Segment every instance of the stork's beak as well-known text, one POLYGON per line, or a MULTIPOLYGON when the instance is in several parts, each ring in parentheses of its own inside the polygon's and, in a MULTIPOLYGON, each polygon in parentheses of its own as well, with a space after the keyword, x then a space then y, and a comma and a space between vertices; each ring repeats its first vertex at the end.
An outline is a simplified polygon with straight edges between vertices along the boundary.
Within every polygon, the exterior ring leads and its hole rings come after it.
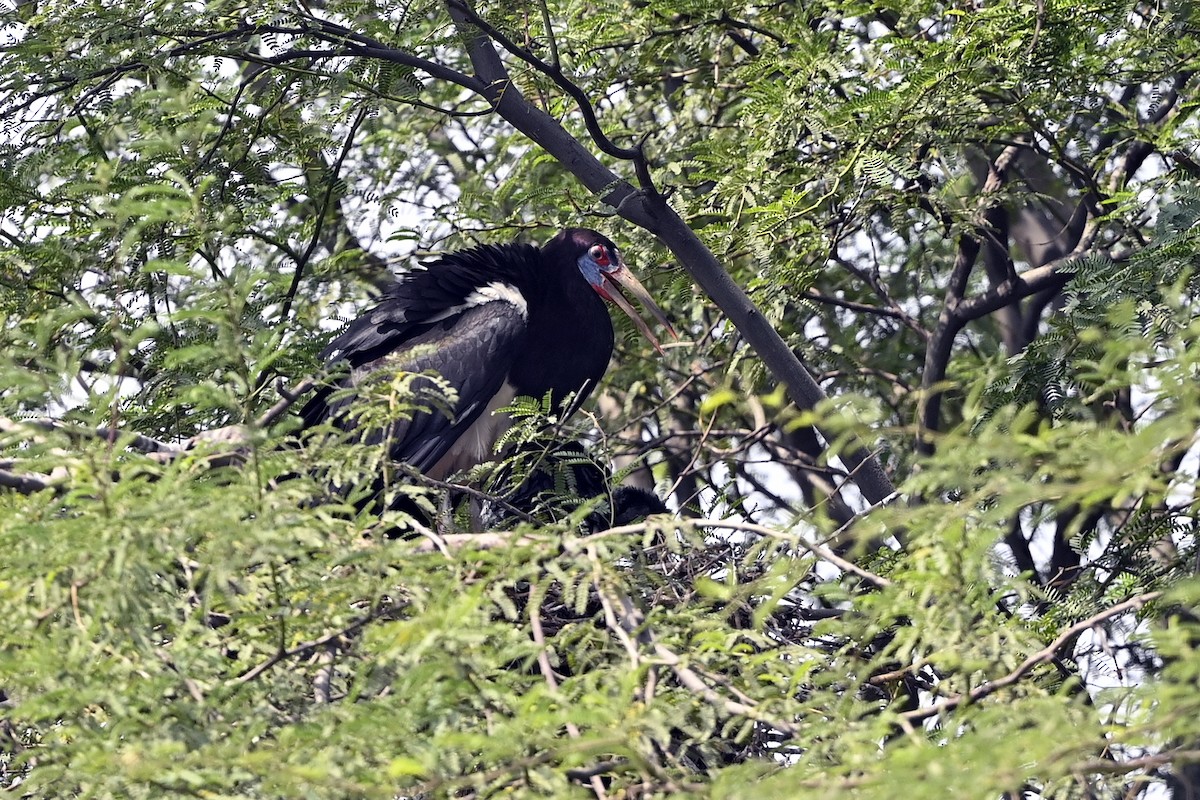
POLYGON ((605 292, 606 296, 625 313, 629 316, 641 333, 649 339, 661 356, 663 348, 647 323, 639 314, 636 308, 625 298, 620 289, 624 289, 640 302, 646 309, 671 335, 675 340, 679 338, 664 313, 657 305, 647 290, 629 270, 622 261, 618 261, 616 269, 602 272, 606 287, 610 290, 605 292))

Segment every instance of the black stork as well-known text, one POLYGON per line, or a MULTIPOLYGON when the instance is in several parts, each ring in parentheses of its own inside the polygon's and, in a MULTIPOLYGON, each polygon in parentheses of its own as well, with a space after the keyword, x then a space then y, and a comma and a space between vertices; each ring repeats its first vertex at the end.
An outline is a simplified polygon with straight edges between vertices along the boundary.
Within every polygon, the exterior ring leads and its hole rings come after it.
MULTIPOLYGON (((655 493, 633 486, 611 486, 611 472, 592 460, 584 443, 573 441, 560 441, 521 448, 530 457, 527 461, 528 473, 523 482, 504 495, 503 502, 489 502, 483 506, 481 523, 488 529, 500 526, 513 517, 512 510, 555 517, 561 512, 574 511, 575 502, 563 502, 561 495, 564 487, 570 495, 582 499, 600 498, 600 502, 584 521, 584 527, 593 532, 625 525, 653 515, 669 513, 669 509, 655 493)), ((507 475, 503 469, 499 480, 503 481, 507 475)))
POLYGON ((332 366, 339 365, 344 375, 337 384, 322 388, 300 411, 306 428, 329 421, 367 444, 387 444, 389 457, 437 480, 490 459, 496 440, 511 423, 505 414, 495 413, 520 395, 541 399, 549 393, 555 407, 569 414, 583 402, 604 375, 613 350, 614 332, 604 301, 618 305, 661 352, 657 338, 620 290, 634 296, 674 336, 674 330, 641 283, 629 272, 614 242, 597 232, 579 227, 563 230, 541 248, 525 244, 487 245, 443 256, 401 277, 373 308, 352 322, 320 355, 332 366), (354 388, 385 375, 436 372, 457 391, 457 401, 447 414, 437 410, 419 411, 382 429, 359 431, 349 408, 354 388))

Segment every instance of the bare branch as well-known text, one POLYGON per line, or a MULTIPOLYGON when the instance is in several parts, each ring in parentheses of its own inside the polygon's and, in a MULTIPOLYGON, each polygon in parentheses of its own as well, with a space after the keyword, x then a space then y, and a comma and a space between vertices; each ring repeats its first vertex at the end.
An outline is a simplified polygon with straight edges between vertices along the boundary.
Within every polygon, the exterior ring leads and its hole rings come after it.
POLYGON ((908 317, 903 312, 896 309, 877 306, 845 300, 838 298, 821 294, 817 289, 809 288, 806 293, 807 297, 817 302, 859 312, 893 319, 907 323, 908 317))
POLYGON ((250 682, 274 666, 290 658, 305 655, 350 635, 372 622, 399 611, 407 606, 406 601, 379 606, 366 615, 337 630, 287 649, 282 648, 267 660, 239 675, 233 682, 238 684, 250 682))
POLYGON ((364 105, 358 112, 347 133, 339 155, 326 177, 326 186, 315 214, 316 219, 313 232, 307 247, 296 263, 295 271, 280 312, 280 321, 285 323, 289 316, 305 269, 320 240, 321 236, 335 188, 339 183, 338 176, 354 142, 357 132, 369 114, 370 109, 364 105))
POLYGON ((1200 750, 1169 750, 1164 752, 1146 756, 1124 760, 1102 759, 1093 759, 1074 766, 1072 772, 1118 774, 1136 770, 1152 769, 1173 764, 1189 764, 1200 763, 1200 750))
POLYGON ((92 429, 50 418, 36 418, 17 420, 0 417, 0 432, 17 432, 24 428, 33 428, 62 433, 73 438, 99 438, 113 443, 122 438, 127 446, 144 453, 176 453, 182 451, 183 447, 165 442, 137 433, 129 432, 110 426, 102 426, 92 429))
POLYGON ((776 719, 765 717, 756 705, 749 704, 723 696, 704 681, 699 674, 686 666, 678 656, 660 644, 656 644, 654 648, 655 655, 665 664, 670 667, 681 684, 700 695, 711 704, 720 708, 730 715, 741 716, 763 723, 789 736, 796 736, 800 730, 797 725, 776 719))
MULTIPOLYGON (((879 588, 885 588, 892 585, 891 581, 862 568, 845 559, 823 545, 808 542, 801 536, 754 523, 732 520, 683 519, 662 521, 649 520, 645 522, 616 527, 583 537, 578 541, 583 544, 603 538, 640 533, 652 528, 671 527, 692 530, 703 528, 713 528, 742 531, 788 542, 835 566, 843 571, 857 576, 879 588)), ((578 545, 568 542, 568 548, 578 545)), ((836 532, 832 538, 837 538, 836 532)))
MULTIPOLYGON (((528 612, 534 640, 538 647, 537 661, 540 669, 550 691, 553 695, 558 695, 559 685, 547 654, 547 646, 541 621, 541 610, 540 606, 532 602, 537 594, 537 586, 534 582, 529 588, 529 597, 528 612)), ((596 772, 585 776, 598 799, 604 800, 608 797, 599 775, 603 773, 596 772)), ((573 722, 567 721, 566 726, 569 735, 575 739, 580 738, 581 732, 573 722)))
POLYGON ((602 152, 620 159, 635 161, 644 157, 639 149, 619 147, 608 138, 600 125, 591 102, 586 93, 556 66, 543 61, 526 49, 512 41, 504 34, 485 20, 466 3, 461 0, 448 0, 448 5, 480 29, 507 51, 552 79, 557 86, 572 97, 576 102, 590 136, 602 152))
POLYGON ((956 308, 956 315, 961 325, 984 316, 1006 304, 1020 300, 1047 289, 1061 287, 1074 275, 1069 269, 1072 263, 1084 254, 1094 240, 1095 230, 1094 226, 1076 248, 1070 253, 1045 265, 1031 269, 1017 275, 1015 279, 999 284, 983 294, 965 300, 956 308))

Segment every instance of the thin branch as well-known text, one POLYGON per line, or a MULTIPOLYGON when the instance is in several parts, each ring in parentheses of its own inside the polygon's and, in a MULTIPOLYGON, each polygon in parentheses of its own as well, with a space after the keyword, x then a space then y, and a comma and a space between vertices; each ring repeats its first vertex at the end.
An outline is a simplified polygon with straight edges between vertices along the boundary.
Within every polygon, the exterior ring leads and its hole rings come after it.
POLYGON ((550 66, 555 69, 560 69, 561 62, 549 10, 547 5, 546 0, 538 0, 542 18, 544 33, 546 37, 550 54, 550 66))
POLYGON ((297 264, 280 312, 280 321, 285 323, 289 316, 305 269, 320 240, 333 193, 339 182, 338 176, 345 161, 349 154, 357 132, 370 113, 370 108, 364 105, 358 112, 348 131, 341 150, 327 177, 327 183, 318 208, 313 233, 306 249, 297 264))
POLYGON ((233 682, 243 684, 253 680, 274 666, 290 658, 304 655, 354 633, 363 627, 385 616, 399 611, 406 607, 408 603, 395 603, 375 608, 369 613, 338 630, 287 649, 281 648, 267 660, 239 675, 233 682))
POLYGON ((1165 752, 1126 760, 1094 759, 1084 762, 1073 767, 1072 772, 1117 774, 1136 770, 1146 770, 1173 764, 1183 764, 1200 763, 1200 750, 1170 750, 1165 752))
MULTIPOLYGON (((537 662, 552 695, 558 696, 559 685, 547 654, 547 646, 541 621, 541 606, 532 602, 537 593, 537 583, 532 583, 529 588, 529 597, 528 610, 534 641, 538 648, 537 662)), ((605 800, 607 796, 599 771, 586 776, 598 800, 605 800)), ((565 726, 570 736, 576 739, 580 738, 581 732, 573 722, 568 721, 565 726)))
POLYGON ((591 780, 603 775, 625 767, 630 763, 625 759, 615 759, 600 762, 590 767, 584 768, 574 768, 566 770, 565 775, 570 779, 580 781, 591 780))
POLYGON ((607 136, 600 125, 588 95, 555 65, 547 63, 513 41, 484 19, 462 0, 447 0, 449 6, 503 47, 507 51, 547 76, 561 89, 575 100, 589 134, 599 149, 608 155, 625 160, 636 161, 644 157, 638 148, 624 148, 617 145, 607 136))
POLYGON ((723 708, 729 715, 742 716, 762 723, 789 736, 795 736, 801 731, 797 725, 780 720, 765 717, 757 706, 725 697, 707 684, 696 672, 685 665, 679 656, 660 644, 655 644, 654 649, 655 655, 670 668, 682 685, 700 695, 711 704, 723 708))
POLYGON ((485 492, 468 485, 449 482, 435 479, 406 464, 402 463, 395 465, 416 481, 425 485, 444 490, 460 492, 480 501, 494 503, 516 518, 526 522, 537 522, 536 518, 508 502, 503 498, 493 494, 485 492))
POLYGON ((390 47, 370 37, 329 21, 310 17, 310 21, 316 26, 318 30, 302 29, 307 34, 321 33, 328 40, 336 41, 348 47, 357 55, 381 59, 420 70, 435 78, 453 83, 478 94, 484 94, 486 87, 479 79, 430 60, 424 59, 402 50, 390 47))
POLYGON ((1047 646, 1031 655, 1014 670, 1001 678, 986 682, 966 693, 947 698, 931 706, 907 712, 899 716, 907 722, 916 722, 936 716, 965 704, 977 701, 999 690, 1017 683, 1038 665, 1056 658, 1059 651, 1080 634, 1095 625, 1108 619, 1138 609, 1162 596, 1163 592, 1148 592, 1131 598, 1067 628, 1047 646))
POLYGON ((183 451, 183 446, 168 443, 141 434, 128 432, 112 426, 102 426, 95 428, 86 428, 50 418, 36 418, 17 420, 0 417, 0 432, 18 432, 23 426, 58 432, 74 438, 99 438, 109 442, 115 442, 120 438, 125 439, 127 446, 144 453, 175 453, 183 451))
POLYGON ((290 390, 285 388, 281 382, 277 387, 277 392, 282 398, 255 420, 254 427, 258 429, 264 429, 270 426, 292 406, 299 398, 308 393, 318 385, 318 379, 310 378, 302 381, 290 390))
POLYGON ((817 302, 859 312, 898 320, 907 324, 907 316, 899 310, 850 301, 822 294, 814 288, 809 288, 806 293, 806 297, 817 302))
POLYGON ((29 495, 50 489, 56 488, 57 484, 50 476, 33 473, 18 473, 0 469, 0 487, 12 489, 21 494, 29 495))
MULTIPOLYGON (((857 576, 879 588, 885 588, 893 585, 890 580, 875 574, 843 558, 824 546, 806 541, 800 536, 753 523, 733 520, 681 519, 655 522, 651 519, 645 522, 616 527, 583 537, 576 543, 566 542, 568 548, 603 538, 641 533, 654 528, 678 528, 688 530, 711 528, 742 531, 788 542, 835 566, 843 571, 857 576)), ((843 531, 839 529, 831 538, 835 538, 843 531)))

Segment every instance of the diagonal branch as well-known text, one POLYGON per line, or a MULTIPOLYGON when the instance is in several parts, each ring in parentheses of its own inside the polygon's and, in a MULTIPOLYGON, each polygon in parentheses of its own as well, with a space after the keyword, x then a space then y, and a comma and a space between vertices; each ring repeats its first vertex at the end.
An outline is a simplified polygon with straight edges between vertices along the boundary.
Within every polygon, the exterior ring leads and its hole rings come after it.
POLYGON ((358 631, 371 623, 403 610, 408 604, 405 600, 393 603, 379 604, 365 615, 336 630, 327 633, 315 639, 301 643, 290 648, 281 647, 269 658, 232 679, 231 683, 236 684, 248 683, 276 665, 288 659, 309 654, 328 644, 333 643, 358 631))
MULTIPOLYGON (((844 558, 823 545, 807 541, 804 537, 763 525, 735 520, 679 519, 670 521, 664 526, 688 530, 712 528, 745 532, 787 542, 806 551, 845 572, 854 575, 880 589, 892 586, 892 581, 863 568, 844 558)), ((654 526, 654 522, 643 522, 612 528, 580 538, 577 544, 567 544, 568 549, 584 545, 603 538, 641 533, 654 526)), ((834 539, 844 532, 840 529, 828 538, 834 539)))
POLYGON ((927 345, 922 376, 922 395, 918 408, 918 451, 928 454, 933 451, 932 442, 926 434, 939 428, 942 390, 938 387, 946 376, 955 338, 966 322, 959 312, 959 307, 965 296, 969 280, 988 232, 986 210, 995 200, 995 196, 1005 184, 1010 168, 1026 142, 1022 139, 1007 146, 989 165, 987 178, 981 190, 978 205, 979 211, 985 213, 984 222, 960 236, 957 253, 936 327, 927 345))
POLYGON ((577 104, 589 134, 602 152, 617 158, 634 161, 643 157, 638 148, 624 148, 617 145, 608 138, 599 123, 589 97, 581 88, 567 77, 558 66, 544 62, 528 50, 515 43, 476 13, 469 5, 461 0, 448 0, 448 4, 472 24, 480 29, 507 51, 552 79, 557 86, 573 98, 577 104))
MULTIPOLYGON (((474 12, 466 13, 462 0, 446 0, 450 16, 464 36, 475 72, 485 87, 483 94, 492 104, 498 114, 566 167, 582 184, 618 210, 618 215, 657 236, 671 251, 696 282, 721 309, 779 381, 785 385, 792 400, 802 409, 811 409, 827 398, 823 390, 761 312, 711 252, 657 191, 638 191, 608 168, 549 115, 532 104, 513 83, 486 31, 473 22, 474 12)), ((854 442, 840 456, 850 469, 861 492, 872 503, 879 503, 895 491, 880 462, 862 442, 854 442)))
POLYGON ((31 495, 49 489, 56 488, 59 482, 48 475, 24 472, 20 473, 0 468, 0 487, 11 489, 20 494, 31 495))
POLYGON ((934 717, 968 703, 977 701, 999 690, 1018 683, 1035 667, 1056 658, 1059 652, 1080 634, 1101 622, 1128 612, 1135 611, 1162 596, 1163 592, 1150 592, 1135 596, 1069 627, 1044 648, 1031 655, 1015 669, 1002 677, 986 682, 966 693, 947 698, 931 706, 910 711, 899 716, 910 724, 934 717))

